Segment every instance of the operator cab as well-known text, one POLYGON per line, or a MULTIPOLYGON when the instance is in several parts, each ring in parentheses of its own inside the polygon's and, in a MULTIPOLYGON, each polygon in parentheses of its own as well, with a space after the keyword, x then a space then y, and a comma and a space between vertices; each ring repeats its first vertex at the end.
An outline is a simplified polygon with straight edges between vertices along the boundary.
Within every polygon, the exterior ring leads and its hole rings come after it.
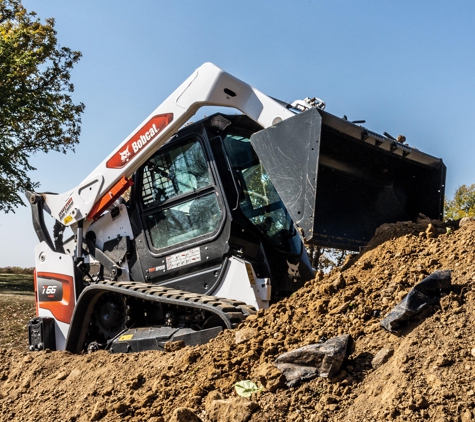
POLYGON ((191 292, 229 297, 233 283, 238 290, 241 283, 231 269, 234 262, 244 262, 248 271, 258 280, 270 280, 272 286, 270 299, 271 303, 291 294, 314 276, 306 251, 289 215, 270 179, 250 143, 250 136, 263 128, 244 115, 227 116, 216 114, 181 130, 149 159, 135 174, 131 197, 130 212, 136 247, 128 261, 132 278, 191 292))

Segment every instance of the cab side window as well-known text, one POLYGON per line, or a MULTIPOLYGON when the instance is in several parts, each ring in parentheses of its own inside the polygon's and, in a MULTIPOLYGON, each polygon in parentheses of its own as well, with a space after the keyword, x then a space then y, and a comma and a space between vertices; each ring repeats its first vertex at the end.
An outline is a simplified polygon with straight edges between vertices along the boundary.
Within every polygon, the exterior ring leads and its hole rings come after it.
POLYGON ((178 146, 160 151, 148 161, 143 168, 142 179, 142 204, 145 211, 144 216, 152 244, 155 249, 159 249, 172 246, 213 232, 217 229, 221 220, 222 214, 217 198, 211 174, 202 145, 196 140, 190 140, 178 146))
POLYGON ((204 187, 211 185, 212 180, 203 150, 199 141, 191 141, 182 145, 159 154, 151 158, 144 168, 143 175, 142 192, 143 204, 146 206, 158 205, 176 196, 192 192, 204 187))
POLYGON ((223 143, 237 179, 242 189, 242 197, 239 206, 244 215, 278 248, 283 251, 298 254, 301 250, 301 242, 297 233, 293 227, 293 223, 273 184, 254 151, 248 137, 238 135, 228 134, 223 143))

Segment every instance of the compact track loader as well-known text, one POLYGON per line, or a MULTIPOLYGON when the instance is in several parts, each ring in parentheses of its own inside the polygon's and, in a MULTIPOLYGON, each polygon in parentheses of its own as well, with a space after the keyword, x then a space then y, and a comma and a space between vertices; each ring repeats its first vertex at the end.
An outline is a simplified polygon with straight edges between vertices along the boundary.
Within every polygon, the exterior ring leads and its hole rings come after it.
POLYGON ((357 250, 368 242, 381 223, 415 219, 421 213, 436 220, 442 217, 445 171, 442 161, 397 141, 325 112, 324 103, 315 98, 288 104, 271 98, 208 62, 199 68, 78 186, 63 194, 27 192, 27 197, 32 207, 33 223, 40 242, 35 249, 35 288, 37 315, 29 324, 30 350, 65 349, 75 353, 103 348, 115 353, 164 348, 166 342, 182 340, 187 344, 204 343, 223 329, 236 327, 247 316, 289 295, 314 276, 303 243, 357 250), (224 106, 241 110, 241 115, 216 114, 193 124, 183 125, 204 105, 224 106), (44 223, 45 210, 56 220, 51 236, 44 223), (128 200, 122 195, 129 190, 128 200))

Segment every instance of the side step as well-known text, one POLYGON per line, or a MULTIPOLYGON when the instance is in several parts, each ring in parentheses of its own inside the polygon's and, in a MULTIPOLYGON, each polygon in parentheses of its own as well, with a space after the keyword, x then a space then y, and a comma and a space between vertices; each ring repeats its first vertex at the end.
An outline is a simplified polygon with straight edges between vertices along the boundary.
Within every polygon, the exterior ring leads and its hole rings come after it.
POLYGON ((198 331, 193 330, 190 328, 177 328, 160 326, 162 327, 145 327, 127 330, 116 339, 112 343, 109 349, 111 353, 126 353, 150 350, 164 350, 166 342, 182 341, 187 345, 195 345, 207 343, 211 339, 215 337, 222 331, 222 327, 215 327, 198 331))

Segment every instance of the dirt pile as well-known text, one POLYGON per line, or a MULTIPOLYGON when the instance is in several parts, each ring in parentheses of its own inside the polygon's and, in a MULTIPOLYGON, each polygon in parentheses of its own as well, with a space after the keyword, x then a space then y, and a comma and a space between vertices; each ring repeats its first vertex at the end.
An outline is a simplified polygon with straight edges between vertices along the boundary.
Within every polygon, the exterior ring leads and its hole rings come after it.
POLYGON ((475 304, 475 223, 469 223, 458 230, 423 219, 417 223, 401 223, 383 226, 364 253, 350 258, 341 269, 320 275, 291 297, 247 319, 237 331, 226 331, 206 345, 185 348, 171 353, 151 352, 127 355, 112 355, 104 351, 81 356, 60 352, 25 353, 5 349, 0 352, 0 421, 62 420, 66 421, 112 420, 149 421, 371 421, 472 421, 475 416, 475 337, 473 331, 475 304), (355 351, 344 364, 342 370, 332 379, 317 378, 293 388, 285 387, 280 373, 273 365, 274 360, 284 352, 347 332, 355 339, 355 351), (437 269, 451 269, 453 289, 439 303, 416 317, 396 334, 383 330, 378 323, 417 283, 437 269), (265 389, 247 399, 236 397, 233 384, 247 379, 263 384, 265 389))

